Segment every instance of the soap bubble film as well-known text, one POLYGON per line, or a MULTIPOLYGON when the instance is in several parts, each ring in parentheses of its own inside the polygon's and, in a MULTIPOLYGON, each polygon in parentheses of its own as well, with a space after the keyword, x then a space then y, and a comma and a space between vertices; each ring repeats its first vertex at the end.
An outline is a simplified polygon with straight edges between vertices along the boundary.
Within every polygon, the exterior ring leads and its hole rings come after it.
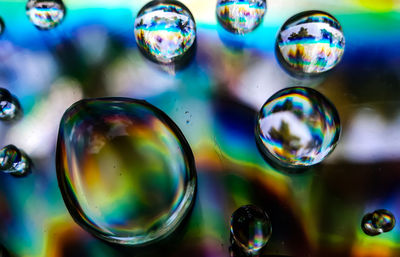
POLYGON ((65 6, 61 0, 29 0, 26 6, 26 13, 29 19, 38 29, 42 30, 46 30, 51 29, 59 25, 63 20, 65 16, 65 6))
POLYGON ((231 226, 230 231, 232 240, 232 244, 236 244, 242 249, 244 253, 251 255, 255 255, 266 245, 268 241, 271 236, 272 230, 272 226, 269 217, 265 211, 258 207, 254 205, 247 205, 239 208, 232 214, 231 219, 231 226))
POLYGON ((332 15, 319 11, 308 11, 296 15, 289 19, 282 27, 278 35, 277 44, 278 59, 280 59, 284 67, 287 67, 289 71, 300 75, 305 74, 309 75, 322 73, 332 69, 339 63, 343 56, 345 45, 345 40, 340 23, 332 15))
POLYGON ((314 165, 324 160, 334 149, 338 141, 341 127, 338 114, 334 106, 321 94, 314 89, 302 87, 294 87, 281 90, 270 97, 262 107, 258 117, 256 129, 256 138, 261 150, 267 157, 271 157, 285 167, 306 167, 314 165))
POLYGON ((196 176, 193 157, 188 144, 177 126, 162 112, 146 102, 123 98, 104 98, 106 99, 84 100, 78 102, 66 111, 60 125, 57 153, 57 171, 60 188, 67 207, 75 221, 94 235, 113 243, 132 245, 151 243, 168 235, 176 229, 188 212, 192 204, 196 186, 196 176))
POLYGON ((375 236, 386 232, 390 232, 394 227, 396 223, 396 220, 394 216, 390 211, 384 209, 380 209, 370 213, 368 213, 363 217, 361 225, 362 229, 364 233, 370 236, 375 236))
POLYGON ((196 34, 196 25, 193 17, 189 10, 184 5, 177 1, 152 1, 140 10, 135 20, 134 31, 136 41, 138 46, 143 53, 152 60, 164 64, 169 64, 185 57, 190 51, 195 44, 196 34))
POLYGON ((217 13, 218 20, 223 27, 227 30, 233 33, 238 34, 245 34, 250 32, 260 25, 263 20, 265 14, 267 10, 267 5, 266 0, 218 0, 216 9, 217 13))

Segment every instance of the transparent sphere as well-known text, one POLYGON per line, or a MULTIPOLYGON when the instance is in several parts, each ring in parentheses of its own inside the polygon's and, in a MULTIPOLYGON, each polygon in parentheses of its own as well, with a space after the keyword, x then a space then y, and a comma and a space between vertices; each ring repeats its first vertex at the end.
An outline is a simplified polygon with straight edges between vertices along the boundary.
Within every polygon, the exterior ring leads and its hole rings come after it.
POLYGON ((239 208, 232 214, 231 219, 231 237, 233 241, 232 243, 240 247, 244 252, 248 254, 253 255, 257 254, 267 243, 271 235, 272 231, 272 227, 271 222, 266 212, 260 208, 256 206, 252 205, 247 205, 239 208))
POLYGON ((283 66, 290 72, 296 75, 305 74, 310 75, 323 73, 335 67, 341 60, 344 52, 345 44, 345 40, 341 26, 334 17, 327 13, 319 11, 308 11, 296 15, 286 21, 279 32, 276 45, 278 58, 283 66))
POLYGON ((3 88, 0 88, 0 121, 9 121, 14 120, 18 118, 22 112, 19 101, 13 96, 11 95, 9 91, 3 88))
POLYGON ((192 204, 196 187, 196 175, 193 156, 190 148, 181 131, 167 115, 147 102, 125 98, 104 98, 100 99, 81 100, 68 109, 61 120, 58 138, 56 165, 59 185, 65 203, 71 215, 77 223, 97 237, 113 243, 132 245, 147 244, 166 236, 176 229, 188 212, 192 204))
POLYGON ((223 27, 227 30, 233 33, 238 34, 244 34, 252 31, 259 26, 263 19, 267 9, 267 5, 266 0, 218 0, 216 9, 217 15, 218 20, 223 27))
POLYGON ((396 222, 395 218, 393 214, 387 210, 383 209, 379 209, 371 213, 367 213, 363 218, 361 226, 363 230, 367 235, 374 236, 387 232, 391 231, 394 227, 396 222))
POLYGON ((268 158, 278 162, 282 166, 292 168, 299 168, 306 167, 317 164, 326 158, 334 149, 338 141, 341 128, 338 114, 332 103, 320 93, 313 89, 302 87, 285 88, 271 96, 262 107, 258 116, 256 128, 256 138, 262 153, 268 158))
POLYGON ((139 12, 135 20, 134 31, 136 41, 139 48, 145 56, 156 62, 164 64, 169 64, 182 59, 190 53, 194 45, 196 37, 196 25, 193 17, 189 10, 184 5, 177 1, 152 1, 143 7, 139 12))
POLYGON ((26 13, 30 20, 38 29, 42 30, 46 30, 54 28, 62 22, 65 16, 65 6, 61 0, 29 0, 26 6, 26 13))
POLYGON ((30 173, 32 164, 28 156, 22 151, 13 145, 8 145, 0 149, 0 171, 10 174, 17 177, 21 177, 25 176, 30 173))

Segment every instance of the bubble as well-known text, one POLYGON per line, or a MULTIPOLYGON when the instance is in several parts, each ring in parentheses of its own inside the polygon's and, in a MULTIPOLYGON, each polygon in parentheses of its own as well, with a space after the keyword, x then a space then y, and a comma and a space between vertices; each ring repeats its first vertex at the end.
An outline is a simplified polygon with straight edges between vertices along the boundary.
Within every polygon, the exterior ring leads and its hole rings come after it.
POLYGON ((38 29, 42 30, 46 30, 54 28, 62 22, 65 16, 66 11, 63 2, 60 0, 29 0, 26 6, 26 13, 30 20, 38 29))
POLYGON ((307 11, 296 15, 289 19, 282 27, 278 35, 277 42, 277 56, 284 68, 295 75, 313 75, 322 73, 332 69, 337 65, 343 56, 345 45, 345 40, 341 26, 337 20, 329 14, 319 11, 307 11))
POLYGON ((5 28, 5 24, 2 18, 0 16, 0 35, 4 33, 5 28))
POLYGON ((139 48, 145 56, 156 62, 163 64, 170 64, 179 61, 188 56, 195 43, 196 35, 196 25, 193 17, 189 10, 184 5, 177 1, 152 1, 143 7, 139 12, 135 21, 134 30, 136 41, 139 48))
POLYGON ((260 208, 256 206, 252 205, 247 205, 239 208, 232 214, 231 221, 231 228, 230 232, 231 234, 232 244, 238 246, 247 254, 251 255, 255 255, 265 246, 269 239, 271 235, 272 231, 272 227, 271 222, 266 212, 260 208))
POLYGON ((193 201, 196 187, 196 175, 193 156, 190 147, 180 130, 168 116, 147 102, 125 98, 103 98, 79 101, 68 109, 61 120, 57 149, 57 172, 60 189, 67 207, 71 215, 78 224, 99 238, 114 243, 130 245, 149 244, 168 235, 176 229, 189 211, 193 201))
POLYGON ((22 151, 13 145, 8 145, 0 149, 0 171, 11 174, 11 175, 19 177, 26 176, 31 170, 31 161, 24 151, 22 151))
POLYGON ((227 30, 233 33, 238 34, 244 34, 248 33, 252 31, 259 26, 262 21, 266 11, 267 7, 266 0, 218 0, 217 5, 217 16, 218 20, 223 27, 227 30))
POLYGON ((13 96, 11 95, 9 91, 3 88, 0 88, 0 120, 3 121, 9 121, 17 119, 20 115, 22 111, 19 101, 13 96))
POLYGON ((387 210, 383 209, 379 209, 371 213, 368 213, 363 217, 361 226, 366 235, 374 236, 387 232, 391 231, 394 227, 396 222, 395 218, 393 214, 387 210))
POLYGON ((262 107, 258 116, 256 131, 256 139, 262 153, 282 166, 292 168, 302 168, 317 164, 326 158, 334 149, 338 141, 341 129, 338 113, 332 103, 320 93, 313 89, 302 87, 285 88, 271 96, 262 107))

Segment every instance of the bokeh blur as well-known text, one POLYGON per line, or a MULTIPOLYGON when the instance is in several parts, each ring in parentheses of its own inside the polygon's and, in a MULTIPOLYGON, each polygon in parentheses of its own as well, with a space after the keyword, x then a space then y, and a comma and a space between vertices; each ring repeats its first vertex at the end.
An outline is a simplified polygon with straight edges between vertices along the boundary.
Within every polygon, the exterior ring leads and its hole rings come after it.
POLYGON ((4 33, 0 36, 0 87, 8 89, 19 101, 25 114, 16 122, 0 122, 0 148, 11 143, 28 154, 34 165, 32 173, 22 179, 0 173, 0 243, 14 256, 36 257, 43 256, 105 256, 229 256, 229 237, 230 217, 234 210, 245 204, 254 204, 265 209, 271 219, 273 229, 270 240, 262 251, 262 256, 310 256, 393 257, 400 256, 400 228, 397 224, 391 232, 372 237, 362 231, 361 222, 364 215, 378 209, 387 209, 400 220, 400 47, 400 0, 268 0, 264 21, 253 31, 245 35, 233 35, 218 24, 216 16, 216 0, 182 0, 194 16, 197 27, 196 49, 192 60, 179 69, 159 65, 146 59, 137 48, 134 35, 134 20, 139 11, 149 0, 63 0, 66 10, 64 20, 52 30, 38 30, 26 15, 26 0, 0 0, 0 15, 5 25, 4 33), (57 182, 55 163, 57 133, 62 115, 69 106, 81 98, 120 96, 145 100, 162 110, 179 126, 189 143, 195 157, 198 180, 198 192, 192 212, 178 230, 168 238, 152 246, 141 248, 130 248, 106 243, 92 236, 74 222, 64 204, 57 182), (266 100, 277 91, 288 86, 309 86, 324 94, 337 108, 342 124, 342 134, 336 149, 324 162, 300 174, 288 174, 269 165, 257 149, 254 132, 257 113, 266 100), (341 23, 346 41, 344 56, 335 69, 321 76, 301 79, 292 77, 281 68, 275 53, 275 41, 280 28, 292 15, 309 10, 318 10, 330 13, 341 23))

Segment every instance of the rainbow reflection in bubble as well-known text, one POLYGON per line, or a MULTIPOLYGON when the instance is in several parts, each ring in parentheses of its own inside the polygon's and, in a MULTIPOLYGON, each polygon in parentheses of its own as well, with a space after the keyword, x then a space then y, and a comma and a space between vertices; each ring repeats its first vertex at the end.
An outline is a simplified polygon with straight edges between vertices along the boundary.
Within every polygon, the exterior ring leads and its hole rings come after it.
POLYGON ((60 24, 63 20, 65 15, 65 7, 62 1, 50 0, 29 0, 26 7, 26 11, 27 15, 32 23, 39 29, 43 30, 47 30, 55 27, 60 24))
POLYGON ((196 186, 196 175, 192 153, 187 142, 177 126, 162 112, 146 102, 124 98, 105 98, 79 101, 67 110, 62 119, 60 126, 57 150, 57 171, 60 188, 65 202, 74 220, 91 233, 107 241, 120 244, 137 245, 153 242, 166 236, 175 230, 186 215, 192 204, 196 186))
POLYGON ((289 167, 307 167, 321 162, 335 147, 338 141, 340 133, 340 123, 338 114, 334 106, 321 94, 314 89, 302 87, 294 87, 281 90, 273 95, 263 106, 259 114, 256 129, 256 137, 261 149, 263 153, 276 159, 284 166, 289 167))
POLYGON ((219 21, 224 28, 231 32, 238 34, 244 34, 253 31, 256 27, 260 25, 266 12, 267 6, 266 0, 219 0, 217 4, 217 16, 219 21))
POLYGON ((329 70, 335 67, 339 62, 343 56, 345 45, 345 40, 341 26, 337 20, 332 16, 326 13, 318 11, 308 11, 296 15, 289 19, 282 27, 278 35, 277 44, 278 56, 291 71, 309 74, 318 74, 329 70))
POLYGON ((196 36, 196 27, 194 19, 189 10, 182 4, 176 1, 152 1, 140 10, 135 21, 134 30, 136 41, 142 52, 152 60, 158 62, 165 64, 171 63, 184 56, 194 44, 196 36))

